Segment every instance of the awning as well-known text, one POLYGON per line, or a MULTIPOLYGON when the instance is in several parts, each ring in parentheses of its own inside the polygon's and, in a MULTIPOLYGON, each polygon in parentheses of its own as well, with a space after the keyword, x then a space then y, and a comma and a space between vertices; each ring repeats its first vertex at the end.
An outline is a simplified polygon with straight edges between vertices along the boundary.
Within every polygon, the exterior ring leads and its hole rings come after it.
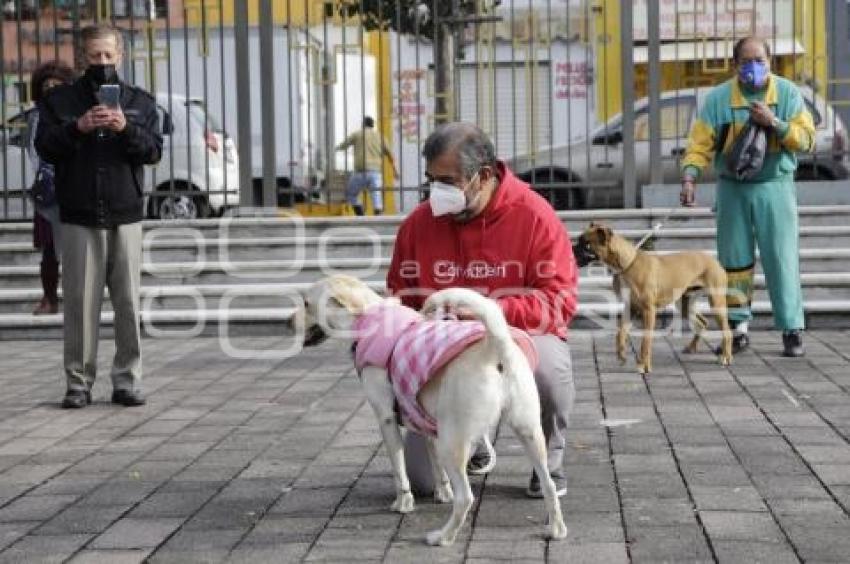
MULTIPOLYGON (((681 61, 731 59, 734 41, 730 40, 701 40, 699 41, 684 41, 673 43, 665 43, 660 46, 660 58, 662 62, 681 61)), ((805 50, 798 40, 790 38, 767 39, 773 55, 803 54, 805 50)), ((648 46, 641 45, 634 48, 634 64, 644 64, 648 62, 648 46)))

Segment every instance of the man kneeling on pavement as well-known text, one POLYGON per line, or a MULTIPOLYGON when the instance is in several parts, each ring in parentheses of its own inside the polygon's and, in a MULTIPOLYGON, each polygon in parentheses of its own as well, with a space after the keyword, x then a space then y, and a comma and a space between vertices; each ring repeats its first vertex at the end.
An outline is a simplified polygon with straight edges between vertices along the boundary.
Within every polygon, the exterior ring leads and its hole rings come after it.
MULTIPOLYGON (((567 328, 577 308, 577 269, 567 232, 549 204, 496 159, 493 143, 478 127, 467 123, 448 123, 437 128, 426 141, 423 149, 430 192, 430 201, 421 204, 403 221, 397 235, 387 281, 388 289, 405 304, 418 310, 430 292, 449 287, 465 287, 479 290, 499 303, 509 324, 530 333, 540 358, 535 377, 541 401, 542 428, 547 442, 548 465, 560 497, 566 493, 566 476, 563 466, 566 426, 575 396, 567 328)), ((408 471, 413 489, 424 494, 434 489, 422 437, 408 432, 405 447, 408 471)), ((474 454, 467 470, 472 474, 486 472, 490 465, 485 449, 474 454)), ((530 497, 542 497, 539 481, 532 472, 527 492, 530 497)))

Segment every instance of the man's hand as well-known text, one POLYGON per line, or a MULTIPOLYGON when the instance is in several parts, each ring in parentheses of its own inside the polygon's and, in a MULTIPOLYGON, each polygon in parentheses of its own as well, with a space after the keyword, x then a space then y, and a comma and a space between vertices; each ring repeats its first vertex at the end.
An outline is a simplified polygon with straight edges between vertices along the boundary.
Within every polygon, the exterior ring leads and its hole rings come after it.
POLYGON ((775 116, 767 105, 759 101, 751 103, 750 110, 750 116, 753 122, 765 127, 772 127, 775 116))
POLYGON ((682 206, 689 207, 693 207, 695 204, 695 186, 694 179, 687 175, 682 181, 682 186, 680 194, 680 202, 682 206))
POLYGON ((107 129, 116 132, 122 132, 126 126, 126 119, 123 113, 120 109, 110 108, 103 105, 98 105, 91 108, 77 120, 77 127, 79 131, 86 134, 100 128, 107 129))
POLYGON ((103 108, 103 106, 96 106, 89 109, 87 112, 77 119, 76 125, 78 130, 82 133, 87 134, 100 127, 102 127, 102 120, 99 108, 103 108))
POLYGON ((119 133, 125 129, 127 121, 124 115, 120 108, 106 108, 106 112, 104 112, 104 126, 108 129, 114 132, 119 133))

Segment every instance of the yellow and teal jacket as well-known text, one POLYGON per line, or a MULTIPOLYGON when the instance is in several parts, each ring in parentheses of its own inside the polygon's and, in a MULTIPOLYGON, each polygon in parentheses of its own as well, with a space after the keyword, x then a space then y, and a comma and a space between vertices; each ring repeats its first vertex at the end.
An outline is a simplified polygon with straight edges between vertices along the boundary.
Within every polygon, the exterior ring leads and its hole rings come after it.
POLYGON ((682 162, 682 173, 696 178, 714 159, 714 167, 718 177, 735 179, 727 170, 726 157, 731 150, 735 138, 743 128, 749 117, 749 107, 752 102, 761 101, 768 105, 780 122, 768 132, 768 150, 762 172, 748 182, 764 182, 794 173, 797 166, 796 152, 810 152, 814 150, 815 130, 812 118, 805 105, 800 91, 793 82, 771 73, 766 89, 751 92, 741 88, 737 78, 732 78, 709 91, 701 110, 690 131, 685 156, 682 162))

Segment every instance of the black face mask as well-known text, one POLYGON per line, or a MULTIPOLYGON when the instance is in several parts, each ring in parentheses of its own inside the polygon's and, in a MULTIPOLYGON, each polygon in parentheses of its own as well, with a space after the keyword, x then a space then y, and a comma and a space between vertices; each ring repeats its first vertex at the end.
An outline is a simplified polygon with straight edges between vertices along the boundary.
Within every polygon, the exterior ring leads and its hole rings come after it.
POLYGON ((103 84, 114 83, 118 83, 118 77, 115 65, 113 64, 92 64, 94 65, 89 65, 85 72, 86 77, 96 86, 98 87, 103 84))

